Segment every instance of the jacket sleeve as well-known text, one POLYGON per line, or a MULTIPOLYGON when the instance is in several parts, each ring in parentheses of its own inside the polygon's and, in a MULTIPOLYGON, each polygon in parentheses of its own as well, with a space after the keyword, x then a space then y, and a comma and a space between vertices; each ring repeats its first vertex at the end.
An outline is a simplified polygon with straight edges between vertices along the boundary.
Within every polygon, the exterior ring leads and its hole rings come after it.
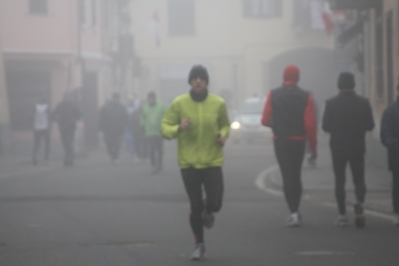
POLYGON ((230 121, 228 117, 227 110, 225 102, 222 103, 219 113, 218 124, 220 133, 226 140, 229 135, 230 131, 230 121))
POLYGON ((315 112, 314 101, 312 96, 309 92, 308 96, 308 100, 304 115, 304 121, 307 138, 309 140, 310 150, 315 151, 317 147, 317 126, 315 112))
POLYGON ((173 102, 164 115, 161 124, 161 134, 164 138, 168 139, 172 139, 177 137, 179 134, 179 130, 180 118, 178 110, 178 108, 175 102, 173 102))
POLYGON ((146 111, 145 104, 142 109, 142 111, 140 115, 140 124, 143 128, 145 126, 146 120, 145 122, 146 118, 146 111))
POLYGON ((264 108, 261 121, 262 125, 269 127, 272 127, 272 93, 269 91, 266 102, 264 108))
POLYGON ((374 129, 375 125, 373 116, 372 111, 372 109, 369 100, 367 100, 366 103, 366 122, 365 129, 366 131, 370 131, 374 129))
POLYGON ((381 125, 380 136, 381 141, 385 147, 386 146, 389 150, 392 150, 398 152, 399 152, 399 136, 395 136, 394 127, 394 123, 395 123, 393 114, 392 111, 394 110, 386 109, 383 114, 381 125))
POLYGON ((322 129, 326 132, 331 132, 332 128, 331 122, 332 124, 331 116, 331 112, 329 103, 327 100, 325 107, 325 108, 323 116, 322 125, 322 129))

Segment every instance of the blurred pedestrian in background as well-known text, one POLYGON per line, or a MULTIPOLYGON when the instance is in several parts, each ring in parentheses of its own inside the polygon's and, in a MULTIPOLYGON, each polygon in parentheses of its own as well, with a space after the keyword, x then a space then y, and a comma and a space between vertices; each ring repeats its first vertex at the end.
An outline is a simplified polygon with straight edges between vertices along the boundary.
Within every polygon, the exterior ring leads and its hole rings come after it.
POLYGON ((146 159, 147 159, 147 142, 145 134, 145 130, 140 121, 143 108, 143 105, 140 101, 138 104, 138 109, 134 112, 129 121, 129 128, 131 133, 134 140, 134 142, 133 143, 136 155, 135 162, 140 162, 146 159))
MULTIPOLYGON (((310 146, 309 139, 306 143, 306 153, 310 155, 308 156, 307 160, 308 166, 312 168, 316 168, 317 164, 317 157, 313 157, 312 154, 312 149, 311 151, 310 146)), ((318 130, 319 118, 319 110, 317 102, 312 91, 309 91, 310 95, 311 93, 313 98, 314 104, 314 108, 316 123, 316 131, 318 130)), ((316 133, 317 135, 317 132, 316 133)))
POLYGON ((34 165, 38 164, 37 154, 40 147, 41 141, 43 138, 44 142, 44 162, 47 163, 49 158, 50 146, 50 142, 51 134, 50 136, 51 128, 51 112, 49 104, 45 98, 41 98, 35 106, 33 114, 34 114, 34 143, 32 160, 34 165))
POLYGON ((147 103, 143 107, 141 115, 141 123, 145 129, 145 133, 147 140, 147 144, 150 161, 153 173, 159 172, 162 168, 163 158, 163 139, 160 132, 161 126, 161 122, 165 112, 165 107, 162 103, 157 100, 155 92, 152 91, 148 93, 147 99, 147 103))
MULTIPOLYGON (((134 139, 129 127, 129 122, 128 123, 125 130, 125 146, 127 154, 131 156, 135 156, 136 154, 134 147, 134 139)), ((131 120, 134 113, 138 108, 139 107, 139 103, 135 96, 133 95, 129 95, 128 100, 126 107, 126 111, 128 116, 128 121, 132 121, 131 120)))
POLYGON ((314 161, 317 157, 317 126, 315 112, 314 101, 311 93, 304 90, 297 85, 300 78, 300 71, 298 67, 294 65, 288 65, 285 69, 283 75, 284 82, 282 86, 269 92, 266 101, 261 122, 265 126, 271 127, 274 135, 274 146, 277 159, 282 174, 284 194, 291 213, 286 222, 286 226, 292 227, 299 226, 301 222, 301 216, 299 213, 299 209, 302 193, 301 169, 305 152, 305 147, 306 141, 309 141, 310 153, 311 151, 310 159, 314 161))
POLYGON ((190 71, 188 80, 191 87, 191 91, 176 98, 168 109, 162 121, 162 135, 168 139, 178 138, 178 161, 186 191, 189 197, 191 209, 190 216, 190 223, 195 239, 195 247, 191 260, 202 260, 205 254, 204 233, 204 227, 211 228, 215 221, 214 213, 221 211, 224 187, 222 167, 224 159, 223 148, 229 133, 230 125, 225 102, 222 98, 208 92, 209 76, 206 68, 200 65, 195 65, 190 71), (206 195, 205 203, 203 199, 203 187, 206 195))
POLYGON ((120 94, 117 92, 113 92, 111 100, 104 104, 100 111, 100 129, 103 134, 104 140, 106 145, 107 151, 113 163, 117 163, 119 158, 119 154, 122 142, 122 138, 126 128, 127 127, 128 117, 125 106, 120 102, 120 94))
POLYGON ((395 226, 399 226, 399 83, 397 89, 397 97, 396 101, 386 108, 383 114, 381 126, 380 137, 383 145, 387 147, 388 151, 389 168, 392 173, 393 180, 392 199, 393 204, 394 214, 393 222, 395 226))
POLYGON ((79 108, 74 101, 71 93, 65 92, 62 100, 56 107, 53 114, 53 118, 58 124, 60 134, 63 146, 65 156, 64 157, 64 166, 72 166, 74 162, 74 153, 73 146, 75 138, 76 125, 77 121, 81 118, 81 113, 79 108))
POLYGON ((335 223, 338 226, 345 226, 349 223, 346 213, 346 204, 345 200, 346 196, 345 190, 346 172, 346 167, 349 162, 351 168, 357 201, 354 207, 355 215, 355 226, 360 227, 365 227, 365 218, 363 208, 366 193, 365 174, 365 150, 366 152, 365 138, 366 132, 374 129, 374 123, 371 106, 368 99, 358 95, 354 92, 355 84, 355 79, 353 73, 345 72, 340 74, 338 81, 339 94, 331 99, 327 100, 324 113, 322 126, 324 131, 330 133, 330 145, 332 156, 332 160, 335 177, 335 194, 338 205, 339 214, 335 223))

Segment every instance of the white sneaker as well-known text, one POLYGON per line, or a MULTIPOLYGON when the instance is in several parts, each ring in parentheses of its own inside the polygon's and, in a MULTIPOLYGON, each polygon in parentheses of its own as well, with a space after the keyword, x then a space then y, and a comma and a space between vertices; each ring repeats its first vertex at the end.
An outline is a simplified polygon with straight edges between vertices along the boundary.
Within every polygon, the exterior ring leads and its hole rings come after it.
POLYGON ((393 225, 395 226, 399 226, 399 214, 395 214, 393 218, 393 225))
POLYGON ((300 226, 301 222, 300 215, 297 213, 293 213, 287 218, 286 222, 286 226, 289 227, 296 227, 300 226))
POLYGON ((191 260, 197 261, 206 259, 205 258, 205 247, 203 243, 197 243, 193 252, 191 256, 191 260))
POLYGON ((357 202, 354 206, 355 218, 355 223, 356 227, 361 228, 363 228, 364 227, 366 222, 364 212, 363 204, 361 202, 357 202))
POLYGON ((336 226, 339 227, 344 227, 349 225, 349 220, 347 216, 345 215, 339 215, 336 220, 335 223, 336 226))

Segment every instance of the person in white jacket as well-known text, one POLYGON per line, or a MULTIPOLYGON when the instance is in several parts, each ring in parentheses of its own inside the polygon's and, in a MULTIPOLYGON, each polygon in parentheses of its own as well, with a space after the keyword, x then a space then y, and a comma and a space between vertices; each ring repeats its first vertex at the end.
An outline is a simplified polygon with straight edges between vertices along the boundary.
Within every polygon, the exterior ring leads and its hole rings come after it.
POLYGON ((44 139, 44 161, 47 162, 49 157, 50 147, 50 106, 44 98, 41 98, 35 106, 34 111, 34 143, 32 160, 34 165, 38 164, 37 154, 41 144, 41 140, 44 139))

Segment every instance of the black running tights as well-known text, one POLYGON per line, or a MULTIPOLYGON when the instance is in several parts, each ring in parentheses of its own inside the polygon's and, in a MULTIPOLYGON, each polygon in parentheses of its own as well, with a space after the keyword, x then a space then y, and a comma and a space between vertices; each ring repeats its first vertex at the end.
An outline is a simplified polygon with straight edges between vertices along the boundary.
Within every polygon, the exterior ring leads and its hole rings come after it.
POLYGON ((196 243, 204 243, 204 237, 202 215, 205 207, 207 212, 210 213, 218 212, 221 208, 222 204, 223 190, 223 175, 221 167, 210 167, 212 168, 198 169, 192 168, 182 169, 181 171, 184 184, 187 193, 190 201, 191 210, 190 217, 190 223, 192 231, 193 231, 196 243), (206 197, 205 204, 204 204, 202 187, 204 187, 206 197))
POLYGON ((366 191, 365 178, 365 170, 364 172, 365 165, 364 158, 364 154, 349 156, 341 154, 334 154, 333 152, 332 156, 333 162, 333 166, 335 177, 335 194, 338 206, 339 212, 342 215, 346 214, 346 205, 345 201, 346 197, 345 188, 346 174, 346 167, 349 162, 353 178, 353 182, 355 187, 355 191, 356 199, 359 202, 364 203, 366 191))
POLYGON ((283 181, 283 186, 285 198, 288 204, 291 213, 298 212, 299 207, 302 194, 301 171, 305 150, 305 141, 294 140, 280 139, 276 139, 274 142, 275 151, 282 175, 283 181))

